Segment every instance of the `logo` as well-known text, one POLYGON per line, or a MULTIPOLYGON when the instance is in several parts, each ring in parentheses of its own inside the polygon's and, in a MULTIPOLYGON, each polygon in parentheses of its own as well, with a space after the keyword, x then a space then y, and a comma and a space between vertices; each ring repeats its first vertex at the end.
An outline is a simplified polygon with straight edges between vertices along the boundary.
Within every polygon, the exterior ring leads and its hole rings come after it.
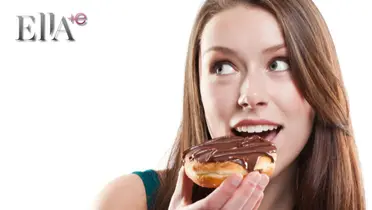
POLYGON ((58 27, 56 29, 56 17, 54 13, 47 13, 50 15, 46 15, 45 13, 39 13, 38 20, 33 16, 17 16, 18 20, 18 38, 15 40, 23 42, 26 41, 30 41, 34 42, 36 41, 40 41, 44 42, 50 40, 55 41, 59 41, 63 32, 65 35, 65 40, 73 42, 75 40, 70 27, 74 25, 81 27, 86 25, 88 20, 87 16, 83 13, 72 14, 68 17, 62 16, 57 23, 58 23, 58 27), (48 28, 48 34, 46 33, 48 28))

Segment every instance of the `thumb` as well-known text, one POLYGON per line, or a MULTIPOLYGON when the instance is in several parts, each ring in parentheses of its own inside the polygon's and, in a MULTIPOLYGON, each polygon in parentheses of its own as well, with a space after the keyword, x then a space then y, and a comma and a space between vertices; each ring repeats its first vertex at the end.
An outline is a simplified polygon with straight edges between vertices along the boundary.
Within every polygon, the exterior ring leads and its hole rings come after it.
POLYGON ((191 179, 186 175, 185 171, 184 166, 182 166, 179 171, 178 176, 176 187, 173 195, 171 201, 172 205, 173 203, 177 203, 177 205, 187 205, 191 204, 192 192, 193 183, 191 179))

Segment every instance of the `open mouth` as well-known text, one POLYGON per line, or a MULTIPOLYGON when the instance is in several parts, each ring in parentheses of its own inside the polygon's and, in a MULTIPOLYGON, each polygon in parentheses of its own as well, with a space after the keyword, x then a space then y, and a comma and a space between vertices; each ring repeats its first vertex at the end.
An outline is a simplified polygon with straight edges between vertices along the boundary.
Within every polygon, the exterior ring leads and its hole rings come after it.
POLYGON ((284 127, 280 125, 250 125, 248 126, 241 126, 234 128, 232 128, 232 133, 237 136, 248 137, 254 136, 257 135, 264 139, 268 140, 269 141, 273 141, 273 140, 281 130, 284 127))

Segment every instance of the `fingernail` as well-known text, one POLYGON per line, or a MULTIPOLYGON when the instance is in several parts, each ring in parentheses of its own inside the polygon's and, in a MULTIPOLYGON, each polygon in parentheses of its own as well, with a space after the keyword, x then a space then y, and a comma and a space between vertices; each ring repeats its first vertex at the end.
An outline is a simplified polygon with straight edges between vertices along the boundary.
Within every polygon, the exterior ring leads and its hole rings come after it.
POLYGON ((239 186, 243 178, 244 177, 240 174, 238 174, 234 176, 231 181, 231 184, 236 187, 239 186))

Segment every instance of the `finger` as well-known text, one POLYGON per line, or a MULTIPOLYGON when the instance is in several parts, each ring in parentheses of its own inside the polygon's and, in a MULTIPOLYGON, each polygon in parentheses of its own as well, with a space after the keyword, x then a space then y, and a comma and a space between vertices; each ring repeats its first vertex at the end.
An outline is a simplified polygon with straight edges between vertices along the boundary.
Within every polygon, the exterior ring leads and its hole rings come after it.
POLYGON ((264 175, 260 175, 261 177, 260 181, 257 185, 250 198, 248 198, 244 206, 244 210, 250 210, 254 209, 254 208, 257 204, 263 195, 263 192, 269 182, 269 178, 268 176, 263 174, 264 175))
POLYGON ((247 175, 237 190, 228 202, 224 205, 224 209, 234 209, 238 210, 243 208, 247 201, 248 198, 249 200, 251 196, 256 189, 256 187, 260 181, 261 175, 257 172, 252 172, 247 175))
POLYGON ((264 191, 264 190, 268 184, 269 182, 269 178, 266 174, 262 174, 260 175, 261 177, 259 184, 256 186, 259 190, 264 191))
POLYGON ((244 177, 240 174, 236 174, 229 177, 217 188, 209 195, 205 198, 201 200, 200 200, 192 205, 192 209, 221 209, 225 203, 229 200, 241 183, 244 177))
POLYGON ((176 187, 173 195, 171 199, 171 204, 175 203, 180 204, 178 203, 183 202, 184 205, 191 203, 191 198, 193 182, 188 178, 184 170, 184 167, 182 166, 179 171, 178 176, 176 187))
MULTIPOLYGON (((263 199, 264 194, 262 191, 260 197, 259 201, 258 201, 253 209, 254 210, 258 210, 258 209, 260 206, 263 199)), ((243 210, 247 210, 249 209, 245 209, 243 210)))

